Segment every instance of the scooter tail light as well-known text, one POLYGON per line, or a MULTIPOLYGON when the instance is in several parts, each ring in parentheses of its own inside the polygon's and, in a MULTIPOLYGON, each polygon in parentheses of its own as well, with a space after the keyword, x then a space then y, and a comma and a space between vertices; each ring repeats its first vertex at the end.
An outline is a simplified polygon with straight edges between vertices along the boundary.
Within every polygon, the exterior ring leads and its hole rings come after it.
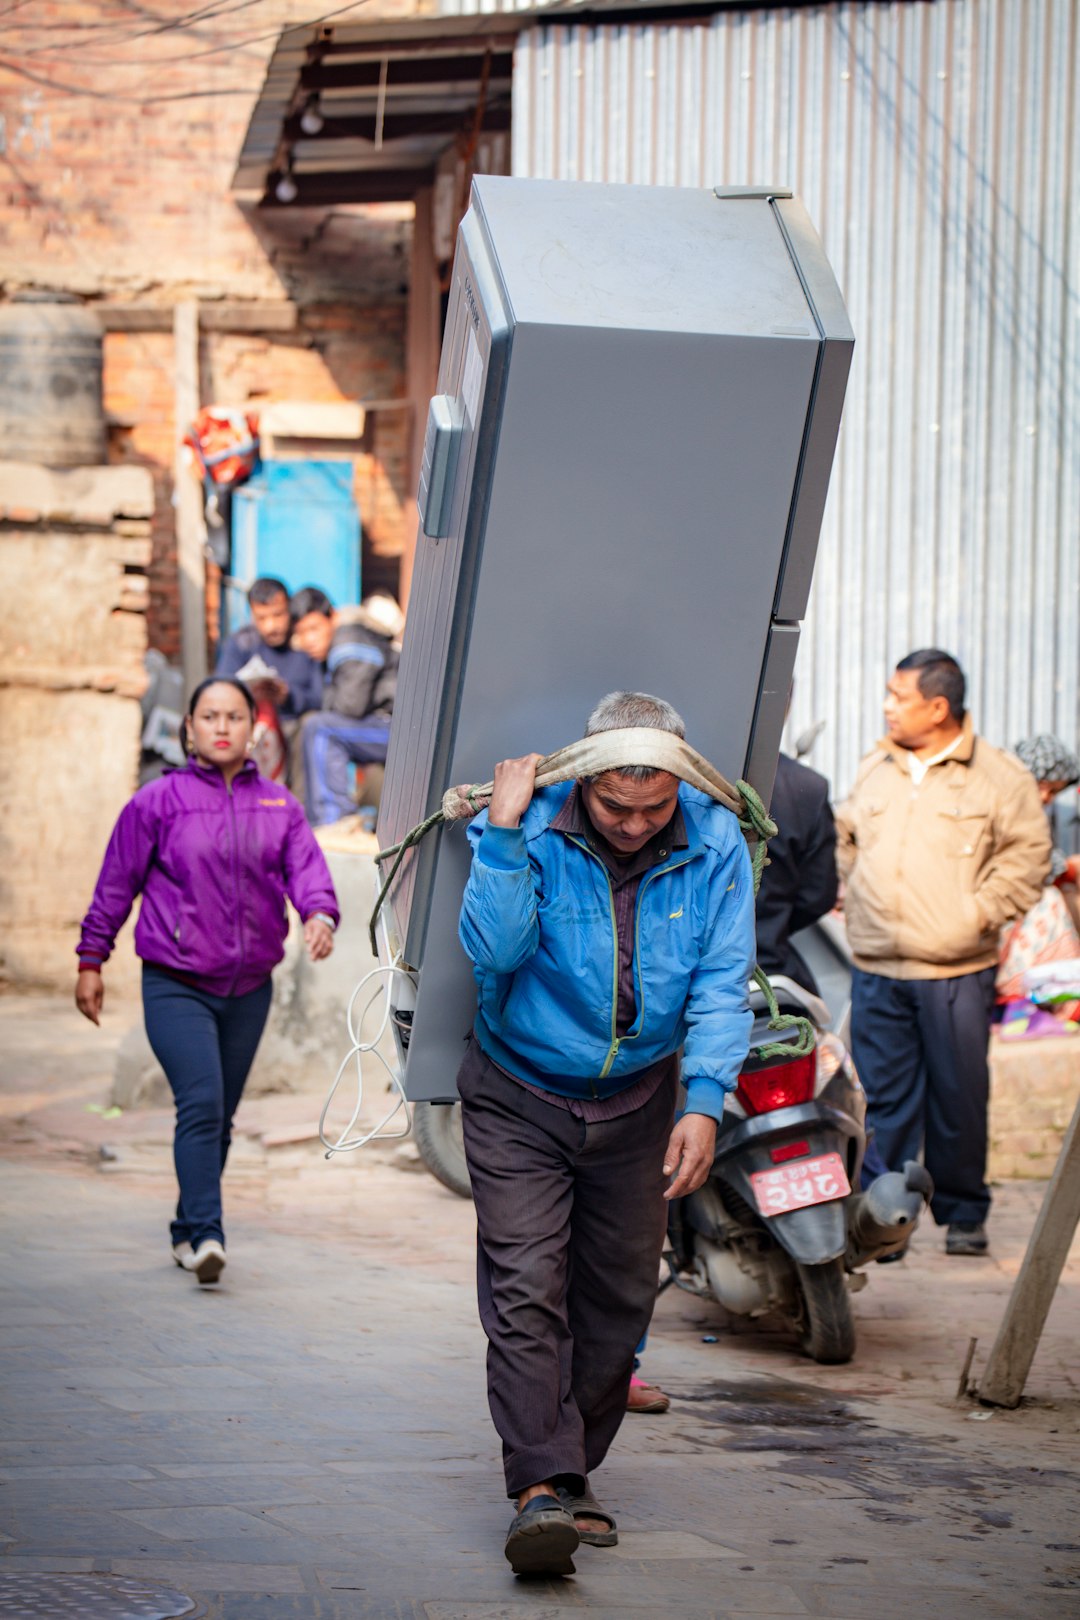
POLYGON ((810 1101, 814 1098, 817 1069, 816 1050, 788 1061, 754 1071, 740 1074, 736 1089, 736 1094, 748 1115, 759 1115, 810 1101))

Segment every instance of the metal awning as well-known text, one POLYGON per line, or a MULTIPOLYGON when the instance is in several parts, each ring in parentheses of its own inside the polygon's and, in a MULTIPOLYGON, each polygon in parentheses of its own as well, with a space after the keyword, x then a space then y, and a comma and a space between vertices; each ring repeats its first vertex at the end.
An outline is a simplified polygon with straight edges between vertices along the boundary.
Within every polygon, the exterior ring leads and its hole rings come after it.
MULTIPOLYGON (((544 0, 520 9, 454 16, 419 17, 371 24, 297 25, 281 33, 244 141, 231 189, 271 208, 412 201, 420 189, 432 183, 440 163, 454 147, 472 169, 479 144, 506 137, 510 128, 513 51, 520 32, 544 23, 644 23, 656 18, 692 21, 714 12, 747 8, 746 0, 607 0, 544 0)), ((786 10, 815 6, 819 0, 786 0, 786 10)))
POLYGON ((512 15, 449 17, 351 27, 297 27, 284 31, 274 51, 244 142, 231 188, 270 207, 409 201, 432 180, 442 156, 455 146, 467 154, 482 139, 509 132, 513 46, 527 13, 520 22, 512 15))

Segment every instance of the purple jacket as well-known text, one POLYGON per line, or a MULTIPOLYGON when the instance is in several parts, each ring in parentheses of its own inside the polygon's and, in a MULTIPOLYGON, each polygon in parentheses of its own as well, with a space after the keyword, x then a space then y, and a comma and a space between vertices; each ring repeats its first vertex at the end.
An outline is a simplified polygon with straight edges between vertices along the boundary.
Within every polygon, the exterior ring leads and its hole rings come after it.
POLYGON ((178 974, 201 990, 220 996, 242 995, 263 983, 283 955, 287 930, 286 895, 305 921, 317 911, 339 921, 337 902, 327 863, 298 802, 285 788, 260 776, 253 762, 245 762, 228 792, 221 772, 193 761, 141 788, 124 808, 114 828, 78 945, 80 966, 100 966, 109 956, 137 895, 144 897, 135 933, 136 952, 145 961, 178 974))

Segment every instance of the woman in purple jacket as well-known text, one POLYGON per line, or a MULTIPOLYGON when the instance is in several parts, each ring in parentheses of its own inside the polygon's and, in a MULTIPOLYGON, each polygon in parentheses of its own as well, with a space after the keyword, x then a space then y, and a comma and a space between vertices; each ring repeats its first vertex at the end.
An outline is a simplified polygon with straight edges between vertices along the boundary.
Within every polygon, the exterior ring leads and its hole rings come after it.
POLYGON ((186 766, 147 784, 128 802, 114 829, 80 938, 76 1004, 83 1015, 98 1025, 104 996, 101 970, 137 895, 143 896, 134 942, 143 963, 143 1000, 147 1035, 173 1091, 177 1112, 174 1152, 181 1197, 171 1229, 173 1258, 203 1284, 216 1282, 225 1264, 220 1185, 235 1112, 265 1024, 271 1000, 271 970, 282 959, 287 928, 286 895, 303 918, 305 945, 313 962, 330 955, 339 914, 330 872, 299 803, 285 788, 260 776, 250 758, 255 706, 246 686, 232 678, 211 677, 195 689, 185 720, 186 766))

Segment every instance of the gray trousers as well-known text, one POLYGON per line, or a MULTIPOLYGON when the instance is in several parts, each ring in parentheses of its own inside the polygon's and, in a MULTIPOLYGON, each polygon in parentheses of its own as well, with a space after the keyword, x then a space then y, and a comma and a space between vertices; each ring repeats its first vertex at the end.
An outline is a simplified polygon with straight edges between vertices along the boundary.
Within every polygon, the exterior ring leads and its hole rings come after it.
POLYGON ((651 1099, 639 1109, 612 1120, 591 1124, 531 1093, 491 1064, 473 1037, 458 1075, 464 1139, 478 1221, 478 1296, 481 1321, 489 1342, 487 1365, 489 1406, 502 1443, 507 1494, 513 1498, 529 1486, 552 1478, 575 1491, 604 1459, 624 1416, 635 1351, 652 1317, 666 1223, 662 1162, 673 1124, 678 1060, 651 1099))

